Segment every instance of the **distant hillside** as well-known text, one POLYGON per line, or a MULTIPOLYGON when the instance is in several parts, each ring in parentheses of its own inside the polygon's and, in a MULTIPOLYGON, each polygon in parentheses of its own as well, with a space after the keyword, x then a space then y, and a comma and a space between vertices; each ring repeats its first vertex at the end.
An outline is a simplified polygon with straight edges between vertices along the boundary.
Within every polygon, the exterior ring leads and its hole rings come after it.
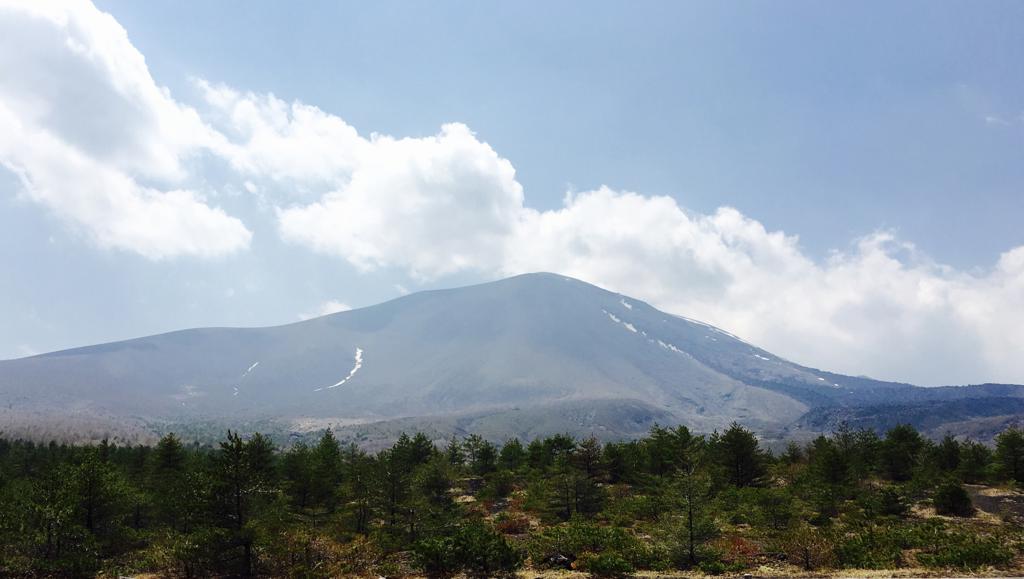
POLYGON ((830 428, 840 418, 889 425, 888 419, 872 422, 857 413, 893 403, 907 410, 884 412, 936 428, 967 415, 963 412, 938 413, 912 410, 954 400, 997 398, 1017 405, 1024 387, 1007 385, 931 389, 839 375, 794 364, 707 324, 661 312, 643 302, 574 279, 552 274, 528 274, 482 285, 413 294, 381 304, 278 327, 194 329, 0 362, 0 416, 9 431, 54 428, 99 432, 106 429, 128 438, 182 424, 234 425, 273 422, 284 432, 315 424, 337 424, 356 437, 387 437, 405 426, 434 427, 439 433, 476 432, 495 438, 540 435, 560 431, 614 438, 635 436, 656 423, 683 423, 698 431, 719 430, 734 420, 772 436, 783 436, 792 429, 830 428))

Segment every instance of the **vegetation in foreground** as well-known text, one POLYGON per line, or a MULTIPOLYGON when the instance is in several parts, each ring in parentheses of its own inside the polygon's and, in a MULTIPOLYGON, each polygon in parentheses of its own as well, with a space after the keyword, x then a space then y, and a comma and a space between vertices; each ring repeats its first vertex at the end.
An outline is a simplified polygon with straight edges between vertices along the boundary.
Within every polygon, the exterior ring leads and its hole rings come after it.
POLYGON ((1024 508, 1011 488, 1024 482, 1024 433, 1013 428, 999 435, 995 449, 949 437, 935 444, 908 426, 895 427, 884 436, 843 428, 804 447, 792 444, 778 457, 763 450, 752 433, 736 424, 723 433, 697 437, 684 428, 655 428, 642 440, 606 444, 559 435, 527 443, 511 440, 499 447, 475 436, 437 446, 423 435, 403 436, 390 448, 371 456, 352 446, 342 447, 328 430, 314 447, 299 443, 279 451, 261 434, 244 439, 231 431, 216 448, 188 446, 169 434, 154 447, 100 445, 81 447, 0 440, 0 576, 77 576, 149 573, 164 576, 284 576, 307 577, 429 575, 498 576, 520 570, 572 569, 599 577, 620 577, 640 571, 686 570, 707 575, 857 569, 930 568, 956 574, 986 569, 1021 570, 1024 508))

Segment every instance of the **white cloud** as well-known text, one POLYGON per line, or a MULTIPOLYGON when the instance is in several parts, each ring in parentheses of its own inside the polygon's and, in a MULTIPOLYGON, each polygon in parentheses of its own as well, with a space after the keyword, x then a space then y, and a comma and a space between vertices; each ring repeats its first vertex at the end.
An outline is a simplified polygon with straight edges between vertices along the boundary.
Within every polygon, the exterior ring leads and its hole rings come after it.
POLYGON ((328 300, 319 305, 318 308, 311 312, 302 313, 297 316, 301 320, 306 320, 335 313, 347 311, 353 309, 348 304, 335 300, 328 300))
MULTIPOLYGON (((252 234, 241 221, 210 205, 192 186, 205 180, 195 156, 213 155, 225 160, 233 190, 275 210, 280 236, 293 244, 346 260, 360 269, 395 268, 423 281, 466 271, 485 278, 540 269, 574 276, 648 301, 661 308, 713 323, 796 361, 839 371, 929 383, 993 380, 1024 382, 1024 247, 1008 250, 988 272, 966 272, 935 263, 886 231, 872 234, 820 261, 806 255, 795 236, 772 230, 730 207, 705 215, 688 212, 674 200, 603 188, 566 196, 561 208, 542 212, 527 207, 512 165, 464 125, 453 122, 429 137, 362 136, 341 118, 309 105, 196 80, 205 100, 200 112, 176 101, 151 78, 144 59, 115 20, 86 2, 23 3, 0 2, 0 162, 21 178, 27 198, 41 204, 101 246, 136 252, 150 258, 223 255, 248 247, 252 234)), ((309 317, 348 307, 332 300, 309 317)), ((1006 121, 992 115, 989 125, 1006 121)))
POLYGON ((219 150, 237 170, 252 178, 261 177, 306 193, 319 193, 319 198, 309 203, 286 203, 277 210, 280 232, 285 239, 345 259, 363 271, 391 265, 409 270, 416 278, 427 279, 466 269, 489 269, 499 257, 523 207, 523 192, 511 164, 473 134, 463 123, 445 124, 437 135, 420 138, 395 138, 374 133, 365 139, 341 119, 299 102, 289 104, 271 95, 243 94, 229 88, 199 81, 219 128, 231 139, 219 150))
POLYGON ((204 124, 194 109, 180 105, 152 80, 143 57, 130 43, 124 30, 113 18, 86 2, 0 2, 0 163, 21 178, 27 198, 46 206, 59 217, 77 227, 100 246, 136 252, 153 259, 183 255, 216 256, 247 248, 252 235, 240 220, 206 204, 200 195, 181 184, 190 175, 186 164, 190 156, 224 139, 204 124))
POLYGON ((462 271, 490 276, 552 270, 648 300, 658 307, 716 324, 795 361, 843 372, 932 384, 989 380, 1024 381, 1024 360, 1012 345, 1024 342, 1023 248, 1008 252, 988 274, 965 273, 937 264, 888 233, 874 233, 820 263, 803 253, 795 236, 771 230, 733 208, 724 207, 709 215, 690 214, 671 199, 603 189, 567 195, 560 209, 540 212, 526 206, 512 166, 462 124, 447 124, 435 137, 398 139, 374 134, 364 139, 340 119, 306 105, 206 85, 207 98, 233 141, 224 149, 233 165, 249 177, 289 184, 318 199, 277 208, 282 237, 324 254, 340 257, 364 270, 385 267, 401 268, 417 279, 432 279, 462 271))
MULTIPOLYGON (((198 78, 195 82, 203 93, 211 111, 210 118, 230 139, 218 144, 219 153, 241 174, 287 182, 288 186, 304 190, 311 186, 317 187, 332 186, 348 180, 354 168, 358 166, 372 144, 340 118, 299 102, 287 103, 271 94, 242 93, 223 85, 215 85, 198 78)), ((251 181, 246 183, 246 188, 255 187, 251 181)))
POLYGON ((1017 347, 1024 339, 1024 246, 1005 253, 991 272, 974 275, 933 263, 910 246, 883 232, 867 236, 847 251, 836 252, 822 264, 804 255, 795 237, 768 231, 759 223, 728 207, 709 215, 689 215, 667 197, 648 197, 602 189, 568 197, 562 210, 542 212, 528 211, 501 269, 504 274, 550 269, 645 299, 662 308, 712 323, 764 346, 782 356, 831 370, 932 384, 972 382, 982 380, 1023 381, 1024 362, 1017 347))

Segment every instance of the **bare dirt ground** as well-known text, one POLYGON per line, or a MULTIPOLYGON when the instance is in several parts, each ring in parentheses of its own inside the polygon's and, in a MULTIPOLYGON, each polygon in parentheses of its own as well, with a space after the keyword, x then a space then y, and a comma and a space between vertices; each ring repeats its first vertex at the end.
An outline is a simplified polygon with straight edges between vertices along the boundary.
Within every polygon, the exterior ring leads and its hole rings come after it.
POLYGON ((976 508, 1000 517, 1005 521, 1017 524, 1024 524, 1024 493, 1017 490, 999 487, 992 487, 980 485, 965 485, 976 508))
MULTIPOLYGON (((756 578, 775 578, 816 579, 820 578, 839 579, 903 579, 926 578, 930 579, 975 577, 982 578, 1021 579, 1022 573, 1007 575, 1005 571, 997 571, 968 573, 952 576, 947 572, 933 570, 922 568, 911 568, 892 570, 865 570, 847 569, 828 572, 803 572, 795 568, 761 568, 747 575, 723 575, 718 577, 730 579, 746 577, 756 578)), ((589 575, 581 572, 565 571, 524 571, 517 574, 518 579, 589 579, 589 575)), ((633 577, 647 579, 706 579, 710 577, 699 573, 676 572, 636 572, 633 577)))

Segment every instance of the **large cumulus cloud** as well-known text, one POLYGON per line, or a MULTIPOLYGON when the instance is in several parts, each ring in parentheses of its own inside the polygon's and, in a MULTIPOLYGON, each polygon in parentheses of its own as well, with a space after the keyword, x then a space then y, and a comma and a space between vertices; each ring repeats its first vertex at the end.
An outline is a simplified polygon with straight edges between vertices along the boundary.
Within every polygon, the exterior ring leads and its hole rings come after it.
POLYGON ((806 254, 795 235, 770 230, 735 208, 724 207, 709 215, 690 213, 672 198, 601 188, 566 195, 561 208, 540 212, 527 206, 512 165, 462 124, 445 125, 437 135, 423 138, 361 137, 339 118, 301 103, 285 103, 269 95, 241 94, 221 87, 209 91, 208 102, 227 123, 223 132, 236 136, 229 147, 232 162, 249 177, 296 184, 308 200, 281 199, 277 212, 280 234, 290 242, 346 260, 360 268, 397 267, 422 280, 468 271, 488 277, 534 271, 560 272, 648 300, 656 306, 713 323, 797 361, 839 371, 929 384, 1024 380, 1024 359, 1016 345, 1024 342, 1024 247, 1008 251, 987 271, 964 272, 935 262, 889 232, 871 232, 819 262, 806 254), (295 161, 269 151, 290 151, 295 161))
POLYGON ((198 80, 201 102, 186 106, 153 81, 143 59, 116 20, 86 2, 17 4, 0 0, 0 162, 22 179, 25 194, 103 246, 154 257, 224 255, 248 248, 251 232, 241 220, 213 206, 188 184, 204 181, 197 155, 221 161, 236 189, 253 191, 272 211, 275 233, 292 246, 344 260, 366 273, 382 267, 405 271, 414 281, 437 280, 460 272, 484 279, 539 269, 563 273, 647 300, 660 308, 710 322, 796 361, 839 371, 928 384, 1024 380, 1024 247, 1010 248, 989 267, 966 272, 937 263, 888 231, 869 232, 822 260, 809 257, 793 232, 771 231, 736 208, 723 207, 708 215, 689 212, 673 198, 604 188, 567 194, 560 208, 541 212, 529 207, 512 165, 467 126, 454 122, 425 137, 363 136, 341 118, 308 104, 198 80))
POLYGON ((125 30, 111 17, 86 2, 0 2, 0 163, 20 178, 25 196, 43 205, 100 246, 135 252, 154 259, 183 255, 218 256, 247 248, 252 234, 240 220, 206 203, 200 194, 184 185, 189 175, 186 161, 199 151, 215 145, 222 137, 207 127, 193 108, 179 104, 151 78, 143 57, 129 41, 125 30))

